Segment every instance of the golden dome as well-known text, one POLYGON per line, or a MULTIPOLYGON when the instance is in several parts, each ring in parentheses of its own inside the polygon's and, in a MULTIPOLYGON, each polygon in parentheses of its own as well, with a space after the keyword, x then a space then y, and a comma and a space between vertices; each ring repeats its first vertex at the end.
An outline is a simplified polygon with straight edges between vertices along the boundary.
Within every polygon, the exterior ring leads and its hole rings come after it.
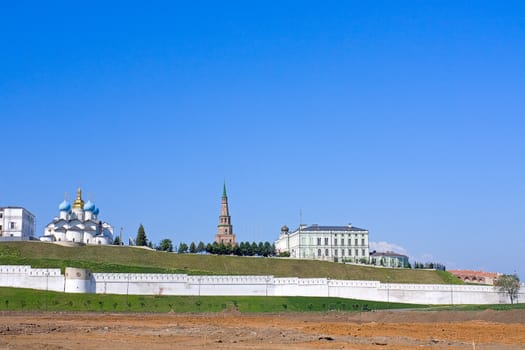
POLYGON ((81 197, 82 193, 81 189, 79 187, 77 191, 77 196, 73 204, 73 208, 76 209, 80 208, 81 209, 85 208, 84 207, 84 202, 81 197))

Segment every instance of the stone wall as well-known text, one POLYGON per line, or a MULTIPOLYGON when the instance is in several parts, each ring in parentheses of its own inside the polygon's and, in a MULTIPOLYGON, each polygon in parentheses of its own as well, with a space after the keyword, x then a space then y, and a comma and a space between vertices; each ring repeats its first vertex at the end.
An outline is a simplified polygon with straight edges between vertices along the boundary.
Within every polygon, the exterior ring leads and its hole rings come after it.
POLYGON ((62 292, 64 291, 65 278, 61 273, 60 269, 35 269, 30 266, 6 265, 0 265, 0 286, 35 289, 42 290, 48 290, 62 292))
MULTIPOLYGON (((407 284, 383 283, 376 281, 334 280, 323 278, 276 278, 272 276, 191 276, 183 274, 145 274, 111 273, 93 273, 84 269, 66 268, 66 275, 61 275, 59 269, 33 269, 29 266, 0 266, 0 286, 18 287, 79 293, 157 295, 198 295, 261 296, 302 296, 335 297, 377 301, 424 304, 498 304, 510 302, 508 296, 491 286, 407 284)), ((525 288, 522 288, 517 301, 525 302, 525 288)))

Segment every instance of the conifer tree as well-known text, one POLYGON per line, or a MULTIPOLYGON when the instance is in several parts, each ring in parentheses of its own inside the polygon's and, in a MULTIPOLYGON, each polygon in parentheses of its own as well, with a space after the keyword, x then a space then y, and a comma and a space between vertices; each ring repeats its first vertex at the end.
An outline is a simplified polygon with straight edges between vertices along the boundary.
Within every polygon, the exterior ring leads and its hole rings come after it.
POLYGON ((142 224, 139 225, 141 226, 139 226, 135 242, 136 247, 137 246, 147 246, 147 239, 146 234, 144 228, 142 224))
POLYGON ((197 252, 200 253, 204 252, 206 249, 206 248, 205 244, 201 241, 200 241, 197 247, 197 252))

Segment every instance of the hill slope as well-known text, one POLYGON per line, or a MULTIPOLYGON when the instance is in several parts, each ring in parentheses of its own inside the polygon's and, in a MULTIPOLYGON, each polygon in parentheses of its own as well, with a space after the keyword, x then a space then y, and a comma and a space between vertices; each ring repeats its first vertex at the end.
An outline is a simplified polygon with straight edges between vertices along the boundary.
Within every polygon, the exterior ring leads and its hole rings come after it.
POLYGON ((7 265, 30 265, 34 267, 65 268, 66 266, 88 268, 95 272, 144 272, 202 274, 259 275, 272 275, 276 277, 328 278, 335 279, 362 280, 378 280, 383 282, 402 283, 429 283, 434 284, 453 283, 458 284, 462 282, 447 272, 437 271, 379 268, 310 260, 206 255, 192 254, 178 254, 153 251, 134 247, 100 246, 65 247, 50 243, 38 242, 1 242, 0 247, 0 264, 7 265))

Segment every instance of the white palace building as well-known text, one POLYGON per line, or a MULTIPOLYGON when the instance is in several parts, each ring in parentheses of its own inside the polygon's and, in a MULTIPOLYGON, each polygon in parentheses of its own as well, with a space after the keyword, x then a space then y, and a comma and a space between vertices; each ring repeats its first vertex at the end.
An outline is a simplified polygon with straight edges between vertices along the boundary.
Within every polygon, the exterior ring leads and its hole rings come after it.
POLYGON ((320 226, 315 224, 313 225, 302 225, 291 233, 286 225, 282 226, 279 239, 275 241, 276 253, 289 252, 291 258, 317 259, 342 262, 346 261, 353 262, 369 262, 369 251, 368 230, 352 226, 351 224, 344 226, 320 226))
POLYGON ((11 241, 35 239, 35 216, 25 208, 21 207, 0 207, 0 241, 11 241))
POLYGON ((45 229, 44 235, 40 237, 40 241, 53 242, 67 242, 85 244, 90 244, 107 245, 113 243, 113 229, 110 224, 98 220, 99 209, 89 199, 85 204, 82 198, 82 192, 80 187, 77 192, 77 197, 72 205, 65 200, 59 205, 59 217, 55 217, 52 222, 47 225, 45 229))

